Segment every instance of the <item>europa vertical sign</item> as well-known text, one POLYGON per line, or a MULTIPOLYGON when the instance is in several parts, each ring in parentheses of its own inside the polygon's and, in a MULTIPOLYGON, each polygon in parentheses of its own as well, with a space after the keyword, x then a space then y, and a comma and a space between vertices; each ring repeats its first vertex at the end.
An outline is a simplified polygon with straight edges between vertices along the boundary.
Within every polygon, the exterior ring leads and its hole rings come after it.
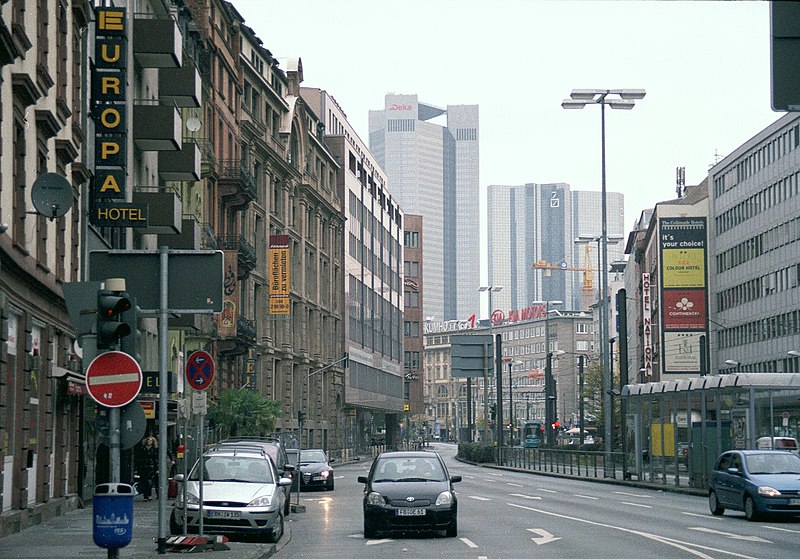
POLYGON ((147 226, 147 205, 126 202, 128 108, 127 103, 127 16, 125 8, 97 7, 95 51, 91 88, 94 121, 95 171, 90 194, 90 222, 96 226, 141 227, 147 226))
POLYGON ((701 336, 707 336, 708 305, 707 300, 707 223, 705 217, 676 217, 659 219, 659 239, 661 262, 660 313, 662 340, 662 372, 666 374, 701 374, 701 336))
POLYGON ((289 315, 291 310, 290 293, 289 239, 288 235, 271 235, 269 242, 269 314, 274 315, 289 315))

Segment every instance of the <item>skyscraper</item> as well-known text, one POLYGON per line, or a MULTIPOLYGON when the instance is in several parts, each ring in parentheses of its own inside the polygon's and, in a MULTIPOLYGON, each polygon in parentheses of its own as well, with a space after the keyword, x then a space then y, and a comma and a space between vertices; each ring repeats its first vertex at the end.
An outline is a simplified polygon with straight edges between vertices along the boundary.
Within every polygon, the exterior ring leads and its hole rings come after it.
MULTIPOLYGON (((563 309, 578 310, 586 307, 583 289, 584 283, 584 269, 591 269, 592 301, 596 300, 599 284, 596 243, 590 243, 587 250, 584 245, 575 245, 575 239, 579 237, 599 237, 601 233, 601 193, 590 191, 572 191, 566 183, 539 184, 530 183, 516 186, 489 185, 487 200, 488 250, 488 284, 504 286, 504 290, 495 294, 492 306, 505 311, 527 307, 534 301, 557 300, 564 301, 563 309)), ((610 238, 622 235, 624 222, 622 193, 608 193, 608 234, 610 238)), ((609 244, 609 263, 621 257, 624 246, 609 244)))
POLYGON ((426 241, 424 279, 426 289, 424 316, 447 320, 464 317, 478 311, 480 274, 479 205, 479 114, 477 105, 449 105, 444 109, 420 102, 417 95, 386 94, 384 109, 369 112, 369 147, 389 178, 390 189, 397 198, 403 211, 423 216, 423 230, 426 241), (443 116, 443 125, 432 121, 443 116))

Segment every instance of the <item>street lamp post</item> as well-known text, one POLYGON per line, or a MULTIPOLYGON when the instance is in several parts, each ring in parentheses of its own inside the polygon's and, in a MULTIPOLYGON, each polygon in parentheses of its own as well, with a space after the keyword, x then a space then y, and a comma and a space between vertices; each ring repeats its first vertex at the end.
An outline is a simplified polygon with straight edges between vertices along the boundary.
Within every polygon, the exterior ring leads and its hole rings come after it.
MULTIPOLYGON (((488 286, 479 286, 479 293, 488 292, 488 307, 490 335, 492 335, 492 340, 494 340, 493 331, 493 310, 492 293, 502 291, 505 287, 497 285, 490 285, 488 286)), ((488 442, 489 438, 488 417, 488 380, 486 372, 486 368, 484 368, 483 386, 484 388, 484 403, 483 407, 484 425, 482 438, 483 442, 488 442)), ((494 359, 492 359, 490 363, 494 363, 494 359)))
MULTIPOLYGON (((562 108, 569 109, 582 109, 588 104, 599 104, 601 108, 601 210, 602 232, 602 260, 600 264, 601 274, 601 351, 605 354, 608 337, 608 325, 607 312, 608 284, 606 276, 608 270, 607 251, 607 203, 606 170, 605 121, 605 108, 607 104, 613 109, 631 110, 634 106, 636 100, 643 99, 646 93, 644 89, 574 89, 570 94, 570 98, 562 101, 562 108)), ((610 393, 612 386, 612 380, 610 374, 610 356, 601 355, 604 369, 604 416, 605 420, 604 449, 608 460, 612 451, 611 442, 612 399, 610 393)))
POLYGON ((563 301, 557 300, 538 302, 539 303, 544 303, 546 311, 545 316, 545 352, 546 356, 545 369, 545 400, 544 404, 545 408, 545 439, 548 445, 552 446, 554 442, 553 429, 552 425, 555 421, 556 405, 556 398, 554 382, 552 371, 552 352, 550 346, 549 323, 549 316, 550 312, 559 312, 556 310, 551 311, 550 305, 562 305, 563 301))

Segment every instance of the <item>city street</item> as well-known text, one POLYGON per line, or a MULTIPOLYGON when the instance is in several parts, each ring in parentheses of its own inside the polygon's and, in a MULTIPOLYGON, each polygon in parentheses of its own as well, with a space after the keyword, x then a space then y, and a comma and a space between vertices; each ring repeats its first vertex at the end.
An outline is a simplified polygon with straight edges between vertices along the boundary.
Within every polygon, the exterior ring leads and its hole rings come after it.
POLYGON ((609 557, 640 559, 644 557, 671 557, 781 559, 795 554, 800 528, 799 521, 746 522, 742 513, 727 513, 721 517, 712 516, 703 497, 603 483, 549 477, 472 466, 455 460, 456 446, 437 442, 432 448, 445 456, 451 475, 463 475, 464 481, 456 485, 459 502, 459 533, 457 538, 447 538, 439 534, 418 536, 385 535, 369 540, 363 539, 361 506, 362 488, 355 478, 368 472, 369 461, 336 467, 336 492, 301 493, 307 513, 293 516, 291 522, 291 541, 280 547, 276 557, 283 559, 301 558, 401 556, 416 557, 495 558, 545 556, 550 558, 609 557))

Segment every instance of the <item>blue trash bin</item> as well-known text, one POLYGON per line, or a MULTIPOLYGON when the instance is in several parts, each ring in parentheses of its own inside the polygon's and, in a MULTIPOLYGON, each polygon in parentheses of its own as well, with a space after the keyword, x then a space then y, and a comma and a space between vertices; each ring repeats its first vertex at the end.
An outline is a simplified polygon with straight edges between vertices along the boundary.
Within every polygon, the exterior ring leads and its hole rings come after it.
POLYGON ((133 533, 133 505, 135 493, 131 485, 119 483, 104 483, 96 486, 93 501, 93 539, 97 546, 108 549, 118 549, 126 546, 131 542, 133 533))

